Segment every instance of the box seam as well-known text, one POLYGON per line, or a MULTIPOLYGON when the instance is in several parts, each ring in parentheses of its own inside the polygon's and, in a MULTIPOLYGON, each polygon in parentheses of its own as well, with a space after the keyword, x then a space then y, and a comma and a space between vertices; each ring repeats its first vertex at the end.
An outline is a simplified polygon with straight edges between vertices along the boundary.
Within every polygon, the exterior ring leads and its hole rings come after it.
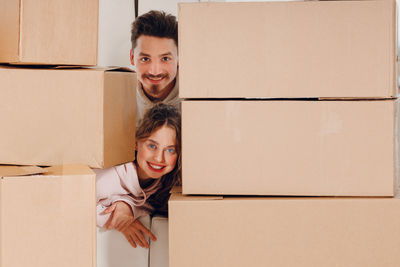
POLYGON ((3 218, 4 220, 3 211, 3 181, 4 181, 3 177, 0 177, 0 267, 3 267, 4 265, 3 249, 4 247, 3 242, 4 242, 2 237, 4 237, 3 232, 3 218))
POLYGON ((99 42, 99 14, 100 12, 99 1, 96 1, 97 6, 96 7, 97 12, 96 17, 96 26, 97 24, 96 29, 97 29, 96 40, 96 45, 97 43, 96 47, 95 60, 95 64, 97 67, 98 61, 98 54, 99 48, 98 50, 99 42))
POLYGON ((103 70, 101 77, 102 92, 100 98, 101 96, 102 107, 102 111, 100 112, 101 116, 101 130, 102 128, 101 135, 101 162, 98 163, 99 167, 101 168, 106 165, 105 150, 105 133, 104 135, 105 127, 105 111, 106 113, 105 106, 105 93, 106 89, 105 84, 105 73, 103 70))
POLYGON ((394 152, 393 150, 394 156, 394 195, 396 195, 399 188, 398 189, 399 183, 399 136, 398 138, 399 130, 399 101, 395 101, 394 104, 395 115, 394 118, 394 152))
POLYGON ((17 61, 20 62, 22 61, 22 26, 22 20, 23 10, 23 6, 22 1, 24 0, 19 0, 19 24, 18 31, 19 29, 18 40, 18 57, 17 61))
POLYGON ((389 53, 389 63, 392 63, 391 71, 389 77, 389 81, 391 81, 391 85, 389 86, 393 86, 393 88, 391 94, 394 97, 398 96, 397 95, 397 71, 396 73, 397 67, 397 34, 397 6, 396 1, 393 1, 391 7, 394 9, 391 13, 391 17, 388 18, 389 40, 389 44, 391 44, 391 50, 389 53))

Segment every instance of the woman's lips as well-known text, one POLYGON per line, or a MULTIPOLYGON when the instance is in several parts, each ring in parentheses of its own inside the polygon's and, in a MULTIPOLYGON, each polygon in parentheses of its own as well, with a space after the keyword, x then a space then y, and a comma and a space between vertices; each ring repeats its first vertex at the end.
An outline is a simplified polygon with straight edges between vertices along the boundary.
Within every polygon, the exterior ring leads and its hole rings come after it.
POLYGON ((157 164, 147 162, 147 164, 150 170, 154 171, 155 172, 162 172, 165 167, 165 166, 157 164))

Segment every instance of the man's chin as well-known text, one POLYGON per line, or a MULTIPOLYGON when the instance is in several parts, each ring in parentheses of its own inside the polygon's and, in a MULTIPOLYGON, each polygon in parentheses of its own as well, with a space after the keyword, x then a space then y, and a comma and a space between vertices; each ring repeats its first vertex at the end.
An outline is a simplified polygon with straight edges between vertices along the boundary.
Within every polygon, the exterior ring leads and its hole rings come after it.
POLYGON ((143 84, 142 82, 142 87, 145 94, 151 101, 158 100, 165 98, 164 93, 165 90, 170 91, 170 89, 168 89, 172 84, 175 81, 171 81, 170 83, 165 84, 164 80, 162 83, 158 84, 149 84, 147 83, 143 84))

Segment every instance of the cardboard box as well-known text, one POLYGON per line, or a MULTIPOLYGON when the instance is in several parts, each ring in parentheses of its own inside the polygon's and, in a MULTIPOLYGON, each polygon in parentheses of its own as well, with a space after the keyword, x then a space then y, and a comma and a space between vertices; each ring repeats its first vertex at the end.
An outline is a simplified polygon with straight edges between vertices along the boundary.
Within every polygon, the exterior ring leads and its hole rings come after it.
POLYGON ((106 168, 134 160, 135 129, 136 111, 136 74, 125 70, 89 69, 78 68, 74 69, 33 69, 0 67, 0 74, 0 120, 1 124, 0 139, 0 164, 31 165, 41 165, 48 166, 61 164, 80 163, 96 168, 106 168))
POLYGON ((60 65, 97 65, 98 12, 98 0, 42 0, 38 1, 30 0, 0 0, 0 62, 16 64, 37 64, 60 65))
POLYGON ((396 33, 396 2, 392 0, 373 0, 369 1, 307 1, 254 3, 184 3, 179 5, 179 40, 180 98, 311 98, 315 97, 332 98, 391 98, 397 96, 396 73, 397 38, 396 33))
POLYGON ((397 180, 398 144, 398 100, 350 101, 291 101, 259 100, 245 101, 182 101, 182 182, 184 194, 261 195, 353 196, 394 196, 394 184, 397 180))
POLYGON ((67 267, 73 266, 80 267, 96 267, 96 211, 95 174, 86 166, 76 165, 78 166, 58 166, 40 170, 40 168, 0 166, 0 267, 52 266, 67 267))
POLYGON ((197 197, 183 196, 174 194, 169 203, 169 266, 174 267, 224 267, 247 266, 258 267, 273 266, 288 267, 331 266, 374 267, 378 266, 395 267, 399 265, 400 259, 400 198, 339 198, 317 197, 272 197, 268 198, 254 197, 197 197))

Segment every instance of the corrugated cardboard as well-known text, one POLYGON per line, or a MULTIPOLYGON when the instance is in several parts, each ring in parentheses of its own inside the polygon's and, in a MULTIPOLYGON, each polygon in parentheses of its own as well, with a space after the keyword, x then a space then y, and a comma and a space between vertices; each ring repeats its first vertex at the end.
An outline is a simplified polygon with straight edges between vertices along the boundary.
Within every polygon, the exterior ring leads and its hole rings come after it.
POLYGON ((77 163, 87 164, 95 168, 105 168, 134 160, 135 127, 136 113, 136 74, 122 70, 90 69, 33 69, 0 67, 0 97, 1 101, 0 110, 0 120, 1 124, 0 137, 0 164, 33 165, 43 165, 47 166, 60 164, 77 163))
POLYGON ((88 65, 97 65, 97 60, 98 14, 98 0, 42 0, 38 1, 32 0, 0 0, 0 62, 17 64, 88 65))
POLYGON ((259 267, 272 266, 289 267, 330 266, 373 267, 398 267, 400 260, 400 198, 339 198, 317 197, 272 197, 268 198, 254 197, 233 198, 225 197, 221 200, 195 198, 184 196, 177 199, 172 195, 169 205, 169 267, 239 267, 246 266, 259 267))
POLYGON ((179 38, 180 98, 298 98, 319 97, 336 98, 340 97, 359 98, 389 98, 397 96, 396 75, 396 2, 392 0, 373 0, 369 1, 306 1, 255 3, 184 3, 179 5, 179 38))
POLYGON ((397 165, 397 127, 398 129, 397 100, 354 101, 254 101, 182 101, 182 182, 184 194, 260 195, 359 196, 392 196, 393 192, 397 165))
POLYGON ((10 174, 4 177, 2 169, 0 176, 0 267, 53 266, 68 267, 72 266, 81 267, 96 267, 96 215, 95 174, 86 166, 61 166, 47 169, 43 175, 14 176, 10 174))

